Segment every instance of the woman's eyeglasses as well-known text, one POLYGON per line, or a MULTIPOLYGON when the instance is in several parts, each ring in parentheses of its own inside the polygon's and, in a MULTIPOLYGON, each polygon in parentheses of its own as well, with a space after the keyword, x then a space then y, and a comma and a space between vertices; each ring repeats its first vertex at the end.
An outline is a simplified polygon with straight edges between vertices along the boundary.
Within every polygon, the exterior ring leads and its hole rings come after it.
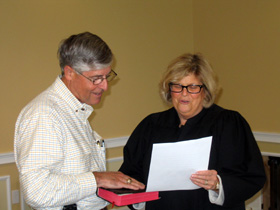
POLYGON ((205 86, 203 85, 195 85, 195 84, 184 86, 179 84, 169 83, 169 88, 171 92, 180 93, 182 92, 185 87, 187 91, 187 92, 193 94, 197 94, 201 92, 201 89, 205 86))

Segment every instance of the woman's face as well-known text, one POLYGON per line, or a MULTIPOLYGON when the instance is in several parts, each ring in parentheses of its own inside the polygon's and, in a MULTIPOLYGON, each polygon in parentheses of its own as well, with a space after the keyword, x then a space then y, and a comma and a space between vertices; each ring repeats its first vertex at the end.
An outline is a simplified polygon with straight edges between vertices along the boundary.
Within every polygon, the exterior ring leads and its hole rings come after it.
MULTIPOLYGON (((177 112, 181 121, 181 125, 184 125, 189 118, 191 118, 199 113, 203 108, 203 100, 205 96, 204 90, 202 87, 200 93, 194 94, 188 93, 186 87, 185 89, 184 87, 182 92, 178 93, 171 92, 171 97, 173 105, 177 112)), ((194 85, 203 85, 200 81, 195 75, 191 74, 182 79, 177 83, 183 86, 194 85)))

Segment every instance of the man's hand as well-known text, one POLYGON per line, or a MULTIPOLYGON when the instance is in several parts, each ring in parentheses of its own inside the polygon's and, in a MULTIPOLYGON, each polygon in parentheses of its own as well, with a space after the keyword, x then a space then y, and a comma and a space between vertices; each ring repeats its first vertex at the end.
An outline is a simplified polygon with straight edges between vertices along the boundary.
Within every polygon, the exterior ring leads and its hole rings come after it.
POLYGON ((116 189, 125 188, 135 190, 144 189, 145 187, 145 185, 130 177, 126 175, 121 172, 93 172, 94 175, 97 183, 97 187, 101 187, 105 188, 116 189))

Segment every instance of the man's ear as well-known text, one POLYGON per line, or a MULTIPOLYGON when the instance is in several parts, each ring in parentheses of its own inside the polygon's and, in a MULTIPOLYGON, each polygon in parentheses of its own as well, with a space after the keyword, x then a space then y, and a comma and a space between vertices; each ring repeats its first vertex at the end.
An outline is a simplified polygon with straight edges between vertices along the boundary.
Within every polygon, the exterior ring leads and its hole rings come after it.
POLYGON ((64 68, 64 76, 66 79, 67 80, 72 80, 73 74, 74 76, 74 70, 69 66, 67 64, 64 68))

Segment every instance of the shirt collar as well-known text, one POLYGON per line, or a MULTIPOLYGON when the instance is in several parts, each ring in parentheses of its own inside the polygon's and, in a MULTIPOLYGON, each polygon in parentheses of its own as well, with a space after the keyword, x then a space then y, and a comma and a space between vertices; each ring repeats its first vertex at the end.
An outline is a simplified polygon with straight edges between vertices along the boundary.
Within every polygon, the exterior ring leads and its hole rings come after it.
POLYGON ((91 115, 94 110, 92 106, 88 105, 89 104, 82 103, 78 100, 66 86, 61 79, 61 76, 58 76, 55 81, 53 85, 54 90, 56 91, 61 98, 61 99, 65 101, 68 106, 69 106, 71 110, 79 115, 81 115, 87 118, 91 115))

